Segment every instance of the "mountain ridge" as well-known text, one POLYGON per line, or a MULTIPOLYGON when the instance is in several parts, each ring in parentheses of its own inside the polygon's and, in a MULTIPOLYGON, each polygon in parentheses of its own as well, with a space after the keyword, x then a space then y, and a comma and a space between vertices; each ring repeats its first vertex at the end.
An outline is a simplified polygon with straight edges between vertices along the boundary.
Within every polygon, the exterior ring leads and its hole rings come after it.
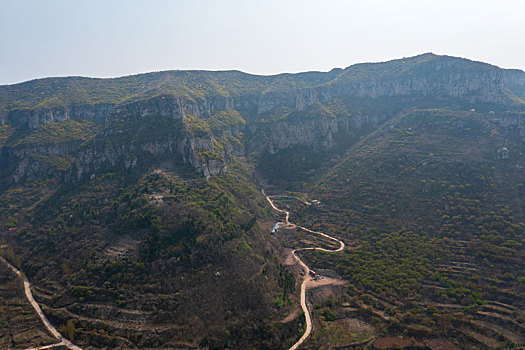
MULTIPOLYGON (((45 78, 14 84, 0 86, 0 111, 5 113, 18 108, 53 107, 53 103, 63 107, 103 103, 118 104, 135 99, 167 93, 182 97, 198 98, 201 93, 223 96, 243 94, 249 93, 264 94, 272 91, 283 93, 309 88, 319 88, 325 85, 333 85, 339 82, 349 83, 348 79, 359 81, 366 78, 373 79, 383 78, 369 74, 380 73, 395 74, 396 72, 388 69, 394 68, 398 70, 434 62, 447 63, 450 67, 459 64, 461 69, 474 67, 502 72, 508 71, 486 63, 456 57, 428 53, 412 57, 376 63, 360 63, 341 69, 334 69, 328 72, 318 72, 284 73, 273 75, 255 75, 235 70, 217 71, 193 70, 180 70, 145 73, 115 78, 93 78, 81 77, 45 78), (44 96, 35 101, 27 101, 28 96, 24 94, 24 90, 29 88, 44 96), (68 94, 82 94, 85 96, 77 101, 73 100, 68 94), (225 85, 225 79, 235 79, 235 83, 238 87, 225 85), (184 79, 194 81, 194 85, 186 86, 182 83, 184 79), (65 91, 50 92, 45 89, 58 88, 65 91), (199 84, 210 84, 210 90, 204 89, 199 84), (84 90, 75 90, 83 87, 78 85, 92 84, 84 90), (102 95, 110 95, 106 100, 98 101, 102 95), (152 95, 144 94, 144 90, 156 92, 152 95), (66 83, 66 87, 60 87, 60 83, 66 83), (310 78, 316 76, 318 81, 310 78)), ((507 70, 514 75, 520 70, 507 70)))
POLYGON ((79 75, 63 76, 54 76, 31 79, 15 83, 5 84, 0 84, 0 88, 15 86, 46 80, 73 79, 98 80, 114 81, 133 77, 137 77, 167 73, 180 73, 189 72, 212 73, 234 73, 242 75, 257 77, 267 77, 269 78, 283 76, 308 75, 328 74, 337 71, 339 72, 361 66, 367 66, 382 65, 386 63, 394 63, 400 61, 412 61, 416 60, 442 58, 460 60, 472 63, 480 63, 484 65, 491 66, 506 71, 511 71, 524 72, 524 70, 517 68, 502 68, 496 65, 478 60, 469 59, 469 58, 444 54, 437 54, 430 52, 426 53, 383 61, 371 62, 360 62, 344 67, 334 67, 327 71, 312 70, 292 73, 288 72, 284 72, 272 74, 261 74, 251 73, 236 69, 220 69, 216 70, 196 69, 172 69, 131 74, 114 77, 92 77, 79 75))
POLYGON ((206 71, 169 71, 110 79, 72 78, 54 78, 0 88, 0 114, 5 135, 0 160, 6 170, 16 166, 10 180, 17 182, 27 176, 54 174, 69 181, 79 181, 85 176, 94 176, 99 169, 124 165, 126 169, 135 167, 150 155, 171 157, 175 155, 206 177, 226 172, 229 158, 249 152, 273 152, 292 146, 312 146, 315 150, 336 148, 365 129, 376 125, 407 106, 420 107, 447 106, 456 108, 521 109, 525 106, 519 96, 525 92, 525 80, 518 71, 508 73, 492 65, 449 56, 423 55, 385 62, 359 64, 326 73, 314 72, 268 76, 257 76, 235 71, 212 72, 206 71), (26 143, 18 135, 35 133, 40 128, 62 122, 64 128, 53 131, 63 134, 62 142, 35 149, 35 145, 26 143), (146 137, 159 121, 159 117, 166 128, 162 140, 146 137), (76 130, 83 134, 82 128, 98 130, 87 139, 71 134, 76 130), (135 131, 141 129, 145 131, 139 141, 135 131), (120 138, 121 133, 129 135, 129 139, 120 138), (249 143, 242 140, 246 134, 249 143))
MULTIPOLYGON (((520 335, 525 328, 523 262, 525 135, 524 72, 503 70, 485 63, 428 54, 381 63, 356 65, 340 70, 262 77, 236 72, 161 72, 112 80, 54 79, 0 88, 0 253, 28 276, 36 299, 53 325, 77 345, 98 348, 254 348, 273 349, 289 347, 301 336, 305 318, 298 310, 300 281, 304 278, 291 253, 297 250, 305 264, 321 275, 303 295, 308 301, 314 330, 304 345, 308 347, 341 346, 391 335, 426 341, 441 339, 474 347, 525 343, 520 335), (271 231, 276 222, 284 222, 270 206, 262 191, 272 196, 272 202, 308 230, 289 228, 271 231), (346 248, 337 255, 304 248, 327 245, 315 232, 323 232, 343 243, 346 248), (496 303, 504 303, 512 312, 498 310, 486 316, 496 303), (346 326, 359 327, 366 332, 348 333, 346 326), (505 332, 490 328, 490 316, 505 332), (323 276, 339 281, 333 286, 323 276)), ((0 346, 16 347, 16 336, 0 337, 0 346)), ((0 331, 17 322, 17 312, 13 309, 0 331)))

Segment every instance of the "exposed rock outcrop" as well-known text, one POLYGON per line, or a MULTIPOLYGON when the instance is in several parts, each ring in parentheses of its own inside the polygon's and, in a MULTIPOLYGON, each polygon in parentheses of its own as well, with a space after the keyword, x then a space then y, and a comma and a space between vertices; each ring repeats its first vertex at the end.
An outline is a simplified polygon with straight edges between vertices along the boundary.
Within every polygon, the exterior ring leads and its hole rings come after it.
MULTIPOLYGON (((128 88, 138 83, 129 76, 108 81, 99 79, 67 78, 61 95, 55 95, 52 89, 45 88, 46 80, 39 81, 40 94, 48 100, 58 100, 63 107, 49 107, 37 98, 29 98, 27 93, 19 95, 21 90, 10 86, 0 87, 1 119, 23 134, 51 123, 87 119, 100 125, 100 132, 89 141, 67 142, 51 145, 30 145, 8 142, 1 149, 3 173, 14 181, 42 176, 57 176, 68 182, 94 176, 102 169, 117 168, 129 169, 148 165, 152 159, 172 159, 189 165, 198 173, 206 177, 224 173, 231 157, 244 155, 245 149, 272 153, 296 145, 308 147, 315 151, 330 149, 344 145, 364 130, 378 125, 393 115, 375 111, 370 105, 397 104, 392 110, 433 103, 458 105, 479 102, 514 109, 521 106, 519 94, 525 92, 525 73, 453 57, 426 54, 410 58, 381 63, 355 65, 342 70, 333 70, 327 73, 311 72, 294 75, 254 76, 238 72, 167 72, 142 75, 138 78, 147 89, 128 88), (63 96, 74 96, 79 84, 86 84, 84 94, 72 101, 63 96), (97 99, 98 88, 120 97, 97 99), (218 114, 233 110, 231 121, 218 114), (92 97, 83 103, 83 95, 92 97), (93 91, 87 93, 94 81, 93 91)), ((505 114, 499 122, 506 128, 516 127, 521 136, 525 136, 524 119, 520 114, 505 114)), ((51 79, 53 87, 60 85, 62 79, 51 79)), ((24 85, 29 92, 31 82, 24 85)))

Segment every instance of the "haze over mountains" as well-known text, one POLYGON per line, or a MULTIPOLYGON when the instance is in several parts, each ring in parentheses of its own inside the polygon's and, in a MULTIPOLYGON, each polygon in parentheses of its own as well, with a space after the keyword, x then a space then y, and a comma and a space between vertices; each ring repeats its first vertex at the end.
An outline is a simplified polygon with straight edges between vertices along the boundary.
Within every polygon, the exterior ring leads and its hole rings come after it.
MULTIPOLYGON (((329 71, 260 76, 234 71, 167 71, 110 79, 74 77, 41 79, 0 87, 0 235, 6 242, 0 252, 25 272, 34 287, 33 293, 51 322, 76 344, 86 347, 155 348, 288 348, 302 335, 304 319, 299 310, 300 269, 290 256, 291 248, 313 246, 330 247, 330 242, 298 229, 271 231, 280 214, 272 210, 260 191, 320 201, 319 205, 305 205, 285 196, 275 201, 290 210, 294 222, 331 234, 344 242, 347 248, 340 253, 302 252, 305 262, 333 282, 312 286, 307 293, 315 329, 303 348, 337 347, 358 344, 384 349, 394 345, 426 348, 494 348, 525 344, 525 235, 525 191, 525 72, 454 57, 427 54, 381 63, 366 63, 329 71)), ((16 300, 16 283, 0 290, 5 322, 0 325, 0 345, 8 347, 27 347, 49 342, 42 329, 29 332, 16 326, 21 315, 12 306, 23 303, 23 294, 16 300)))

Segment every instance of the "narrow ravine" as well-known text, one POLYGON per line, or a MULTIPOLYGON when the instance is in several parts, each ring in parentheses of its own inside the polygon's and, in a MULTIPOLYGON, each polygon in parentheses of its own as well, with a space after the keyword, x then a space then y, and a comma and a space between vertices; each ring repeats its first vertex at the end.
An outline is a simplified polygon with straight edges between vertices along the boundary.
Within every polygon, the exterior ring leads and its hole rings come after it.
POLYGON ((25 294, 28 300, 31 304, 41 319, 45 326, 49 331, 59 342, 59 343, 44 346, 35 348, 29 348, 33 350, 48 349, 55 347, 64 346, 69 349, 76 350, 82 350, 82 349, 63 337, 47 318, 43 312, 39 305, 34 298, 31 291, 31 285, 27 278, 23 276, 21 272, 4 258, 0 257, 0 261, 7 265, 19 278, 23 278, 24 288, 25 294))
POLYGON ((290 213, 288 211, 277 208, 271 199, 276 197, 283 198, 293 198, 307 205, 311 205, 311 203, 296 197, 288 196, 270 196, 265 194, 264 189, 262 192, 274 210, 285 214, 285 222, 277 222, 274 227, 273 232, 281 228, 287 228, 289 229, 296 228, 315 234, 325 237, 339 243, 339 248, 335 249, 328 249, 317 247, 302 248, 294 249, 292 252, 293 256, 303 269, 304 273, 304 278, 301 285, 300 300, 301 307, 305 315, 306 323, 306 328, 304 333, 301 337, 289 350, 295 350, 310 336, 312 329, 312 322, 310 313, 308 309, 306 297, 306 291, 308 284, 311 279, 310 272, 310 268, 297 256, 296 252, 306 250, 318 250, 328 252, 340 252, 345 248, 345 244, 340 240, 324 233, 311 230, 301 226, 291 223, 289 220, 290 213))

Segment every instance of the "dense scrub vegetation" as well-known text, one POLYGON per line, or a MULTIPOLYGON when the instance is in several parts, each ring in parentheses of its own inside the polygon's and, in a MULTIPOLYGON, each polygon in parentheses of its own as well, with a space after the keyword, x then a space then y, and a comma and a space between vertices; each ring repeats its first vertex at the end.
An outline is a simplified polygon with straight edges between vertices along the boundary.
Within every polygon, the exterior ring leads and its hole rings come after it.
MULTIPOLYGON (((416 336, 446 336, 459 342, 471 342, 487 346, 478 334, 487 334, 491 321, 502 326, 511 319, 517 325, 510 328, 513 333, 500 339, 500 346, 521 342, 519 335, 525 325, 523 311, 524 289, 520 280, 525 274, 523 193, 522 189, 525 178, 522 172, 521 141, 494 124, 491 119, 479 114, 435 110, 413 112, 402 115, 371 136, 358 148, 347 154, 342 162, 313 188, 312 195, 326 205, 320 207, 300 209, 294 212, 300 219, 346 238, 355 247, 341 255, 319 253, 307 255, 312 264, 336 269, 352 286, 349 296, 358 298, 357 306, 369 305, 386 318, 382 322, 395 334, 396 330, 416 336), (511 316, 499 316, 492 305, 500 305, 511 310, 511 316), (424 325, 424 330, 414 328, 414 324, 424 325)), ((373 322, 373 312, 366 317, 373 322)))
POLYGON ((58 122, 42 126, 41 128, 37 129, 26 136, 17 139, 11 146, 15 147, 18 146, 50 145, 75 141, 87 141, 96 135, 97 127, 92 121, 84 120, 77 121, 75 120, 70 120, 65 122, 58 122))
POLYGON ((274 303, 275 299, 287 300, 289 294, 294 292, 294 281, 274 260, 272 244, 264 242, 259 220, 267 220, 261 210, 265 205, 258 192, 248 180, 248 174, 240 164, 234 164, 228 173, 208 181, 200 177, 181 177, 171 172, 156 170, 136 179, 113 173, 107 173, 76 188, 65 186, 33 208, 29 208, 30 217, 13 216, 4 223, 4 228, 16 227, 18 242, 33 242, 29 254, 34 257, 22 267, 37 284, 52 280, 65 284, 67 288, 56 292, 52 300, 47 300, 49 317, 57 324, 63 324, 65 335, 74 334, 76 341, 127 346, 157 346, 170 343, 171 339, 195 338, 196 345, 245 347, 256 339, 264 347, 272 348, 295 335, 295 323, 281 325, 271 320, 280 316, 283 305, 274 303), (126 314, 131 309, 142 314, 144 330, 126 331, 130 325, 112 322, 105 324, 103 336, 96 324, 83 321, 72 323, 76 313, 94 316, 103 313, 103 305, 118 310, 113 312, 126 314), (165 328, 154 336, 151 329, 157 324, 172 324, 178 326, 165 328), (58 257, 51 262, 45 258, 50 255, 58 257), (68 314, 59 308, 68 304, 68 314), (261 287, 279 285, 277 290, 261 287), (85 249, 89 245, 98 249, 85 249))
MULTIPOLYGON (((0 251, 25 272, 33 284, 35 297, 62 334, 80 344, 93 347, 274 349, 288 347, 301 336, 305 319, 298 306, 301 270, 291 255, 291 247, 333 247, 334 242, 297 228, 269 232, 280 215, 272 210, 260 191, 291 194, 274 200, 291 212, 293 222, 343 239, 347 249, 335 254, 306 250, 298 252, 316 273, 308 294, 315 330, 305 347, 356 346, 389 344, 422 347, 448 339, 450 345, 493 348, 525 344, 525 236, 525 166, 523 134, 523 108, 519 98, 523 93, 521 84, 506 86, 502 71, 490 65, 429 54, 379 64, 363 64, 324 73, 313 72, 262 77, 239 72, 169 71, 112 79, 63 78, 37 80, 0 88, 0 233, 9 246, 0 251)), ((0 307, 8 316, 0 316, 0 329, 10 329, 17 309, 8 309, 5 289, 0 288, 0 307)))

